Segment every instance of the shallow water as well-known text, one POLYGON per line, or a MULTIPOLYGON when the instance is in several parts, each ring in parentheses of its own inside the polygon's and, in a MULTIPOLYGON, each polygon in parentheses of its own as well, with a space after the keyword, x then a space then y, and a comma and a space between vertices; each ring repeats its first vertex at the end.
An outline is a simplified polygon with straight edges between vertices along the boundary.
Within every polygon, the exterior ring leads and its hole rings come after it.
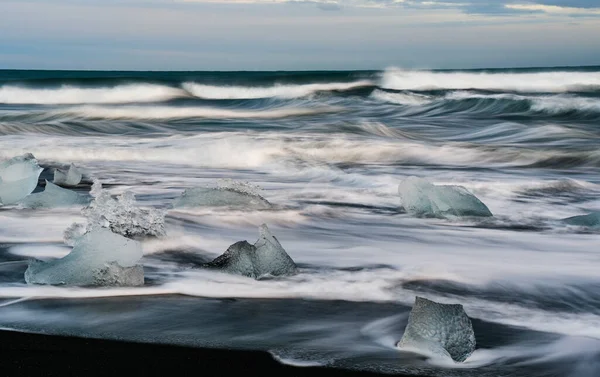
MULTIPOLYGON (((28 210, 14 206, 0 207, 0 326, 21 330, 169 343, 270 350, 279 361, 299 365, 327 364, 336 367, 450 376, 595 376, 600 374, 600 315, 598 230, 563 225, 559 219, 600 210, 600 128, 600 67, 550 70, 506 70, 443 72, 414 71, 279 73, 173 73, 0 71, 0 158, 31 152, 46 169, 39 181, 51 177, 53 167, 76 163, 88 177, 97 177, 112 194, 133 191, 141 205, 166 208, 187 188, 215 184, 224 177, 261 186, 261 195, 275 206, 264 211, 206 207, 167 211, 167 238, 144 241, 145 287, 99 289, 27 286, 22 278, 29 258, 50 259, 66 255, 71 249, 62 242, 65 228, 83 219, 80 208, 28 210), (416 294, 444 303, 461 303, 473 320, 479 349, 464 364, 450 365, 399 352, 393 346, 400 339, 416 294), (254 244, 261 223, 266 223, 301 269, 296 276, 258 281, 194 268, 224 252, 234 242, 245 239, 254 244), (494 218, 420 219, 405 214, 397 190, 400 180, 414 174, 436 183, 464 185, 488 206, 494 218)), ((86 183, 77 190, 90 191, 86 183)))

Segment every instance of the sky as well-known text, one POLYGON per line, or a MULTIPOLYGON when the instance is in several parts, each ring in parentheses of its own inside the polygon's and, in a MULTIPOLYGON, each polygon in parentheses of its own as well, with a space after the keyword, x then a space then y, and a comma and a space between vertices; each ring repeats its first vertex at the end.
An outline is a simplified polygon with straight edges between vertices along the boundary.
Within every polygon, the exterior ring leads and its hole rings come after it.
POLYGON ((600 0, 442 0, 438 1, 410 0, 317 0, 311 1, 259 0, 0 0, 0 69, 180 70, 332 70, 383 69, 391 66, 412 69, 446 69, 600 65, 600 0))

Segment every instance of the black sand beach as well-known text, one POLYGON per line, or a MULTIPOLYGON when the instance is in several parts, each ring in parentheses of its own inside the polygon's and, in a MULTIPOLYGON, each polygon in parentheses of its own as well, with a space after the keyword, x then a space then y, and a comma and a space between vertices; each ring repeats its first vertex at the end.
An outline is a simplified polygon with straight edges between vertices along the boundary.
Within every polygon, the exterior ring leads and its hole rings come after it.
POLYGON ((25 333, 10 331, 0 331, 0 351, 2 355, 0 366, 0 374, 4 376, 73 376, 96 375, 123 375, 133 373, 137 375, 163 375, 187 373, 206 375, 245 375, 312 376, 316 374, 331 377, 384 376, 382 374, 317 367, 297 367, 280 364, 265 352, 198 348, 92 339, 25 333))

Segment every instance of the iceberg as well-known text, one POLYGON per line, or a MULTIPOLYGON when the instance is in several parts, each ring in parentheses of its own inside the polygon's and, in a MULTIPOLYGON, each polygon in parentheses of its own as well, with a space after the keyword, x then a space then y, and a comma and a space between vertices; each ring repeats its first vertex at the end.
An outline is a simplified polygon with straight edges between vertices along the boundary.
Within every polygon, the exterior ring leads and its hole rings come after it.
POLYGON ((8 205, 17 203, 34 191, 38 184, 39 177, 43 169, 39 166, 37 160, 30 152, 21 156, 14 157, 4 162, 0 163, 0 205, 8 205))
POLYGON ((21 203, 24 207, 31 208, 46 208, 63 207, 81 205, 87 204, 90 200, 86 196, 70 190, 62 188, 46 180, 46 185, 43 192, 35 193, 28 196, 21 201, 21 203))
POLYGON ((143 256, 141 243, 116 234, 105 228, 100 228, 87 233, 77 240, 71 252, 65 257, 52 261, 46 262, 38 260, 32 260, 25 272, 25 281, 29 284, 79 286, 139 286, 144 284, 144 277, 143 266, 137 263, 143 256))
POLYGON ((57 168, 54 172, 54 178, 53 183, 57 185, 64 186, 77 186, 81 182, 82 178, 82 174, 79 170, 75 165, 71 164, 67 171, 62 170, 57 168))
POLYGON ((442 218, 448 216, 480 216, 482 217, 493 216, 487 206, 465 188, 461 186, 445 185, 436 186, 424 179, 412 176, 406 179, 400 183, 398 190, 400 196, 405 210, 412 215, 424 217, 435 217, 442 218))
POLYGON ((421 353, 436 357, 448 357, 457 362, 463 362, 474 352, 476 344, 475 336, 471 321, 460 304, 442 304, 417 296, 413 307, 410 313, 407 325, 403 336, 397 344, 399 349, 421 353))
POLYGON ((561 221, 569 225, 587 227, 595 228, 600 226, 600 211, 598 211, 583 215, 575 216, 563 219, 561 221))
POLYGON ((257 279, 270 275, 275 276, 290 275, 296 272, 296 264, 283 248, 279 242, 270 232, 266 224, 262 224, 259 229, 260 237, 253 245, 245 241, 239 241, 229 247, 226 252, 212 261, 203 266, 207 268, 218 269, 230 273, 250 277, 257 279))
POLYGON ((186 207, 213 206, 219 206, 240 207, 252 209, 267 209, 272 207, 271 203, 257 193, 259 187, 253 186, 248 183, 229 180, 224 180, 219 182, 219 186, 215 188, 194 188, 186 189, 178 199, 174 202, 173 207, 177 208, 186 207))

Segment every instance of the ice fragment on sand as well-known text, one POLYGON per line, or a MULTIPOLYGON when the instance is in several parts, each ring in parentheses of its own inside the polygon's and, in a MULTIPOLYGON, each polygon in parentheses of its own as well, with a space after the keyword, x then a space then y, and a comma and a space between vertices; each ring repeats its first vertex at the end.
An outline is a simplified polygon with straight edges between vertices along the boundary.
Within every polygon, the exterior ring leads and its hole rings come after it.
POLYGON ((277 276, 293 274, 296 270, 296 265, 289 255, 288 255, 279 242, 270 232, 267 226, 264 224, 259 227, 260 237, 253 246, 246 241, 239 241, 229 247, 225 253, 214 260, 206 264, 205 267, 219 269, 226 272, 255 278, 259 278, 268 275, 277 276))
POLYGON ((486 205, 462 186, 456 186, 444 185, 436 186, 424 179, 412 176, 406 179, 400 183, 398 190, 400 196, 404 207, 407 212, 416 216, 431 217, 460 216, 492 216, 492 214, 486 205))
POLYGON ((90 201, 86 196, 70 190, 62 188, 46 180, 46 185, 43 192, 35 193, 30 195, 21 201, 24 206, 30 208, 48 208, 72 206, 79 205, 85 205, 90 201))
POLYGON ((67 171, 59 169, 55 169, 54 174, 54 178, 53 183, 63 186, 75 186, 80 183, 82 178, 82 174, 79 170, 75 165, 71 164, 67 171))
POLYGON ((398 348, 435 356, 450 357, 453 361, 463 362, 474 352, 476 343, 474 331, 469 318, 460 304, 440 304, 421 297, 416 297, 415 303, 409 316, 408 322, 403 336, 397 344, 398 348))
POLYGON ((237 207, 243 207, 253 209, 265 209, 273 207, 270 203, 258 193, 259 188, 248 183, 229 180, 221 180, 217 188, 196 188, 186 189, 181 196, 174 203, 174 207, 224 206, 237 207))
POLYGON ((6 205, 15 204, 33 192, 37 185, 39 176, 43 170, 38 164, 36 159, 30 152, 21 156, 14 157, 4 162, 0 163, 0 205, 6 205))
POLYGON ((600 227, 600 211, 596 211, 586 215, 582 215, 570 217, 562 220, 565 223, 569 225, 588 227, 600 227))
POLYGON ((143 266, 138 264, 143 255, 140 243, 115 234, 104 228, 99 228, 87 233, 77 240, 71 252, 63 258, 47 262, 36 260, 31 261, 25 273, 25 279, 28 284, 84 286, 139 286, 144 284, 143 266))

